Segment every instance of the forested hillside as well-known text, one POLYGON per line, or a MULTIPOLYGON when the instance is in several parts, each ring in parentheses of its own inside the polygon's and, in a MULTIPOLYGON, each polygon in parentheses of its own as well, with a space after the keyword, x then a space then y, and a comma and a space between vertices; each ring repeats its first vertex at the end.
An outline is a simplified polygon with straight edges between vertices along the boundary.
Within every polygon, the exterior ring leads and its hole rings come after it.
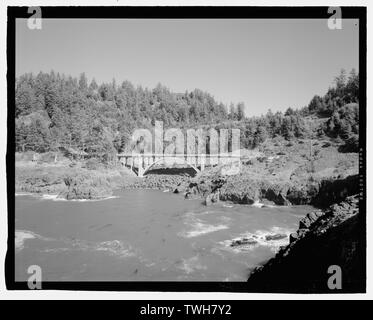
POLYGON ((357 151, 359 128, 358 120, 359 86, 359 76, 353 69, 348 76, 344 70, 336 77, 335 82, 323 97, 315 96, 307 106, 298 109, 288 108, 285 113, 269 111, 261 117, 245 118, 244 103, 227 106, 217 101, 209 94, 198 89, 191 92, 174 93, 160 84, 152 90, 136 87, 127 80, 119 84, 114 80, 110 83, 97 84, 94 78, 90 83, 83 72, 78 79, 53 72, 34 74, 25 74, 16 79, 15 101, 16 129, 16 150, 42 152, 70 149, 90 155, 114 154, 128 148, 132 131, 136 128, 151 128, 155 120, 163 121, 165 128, 172 126, 186 128, 196 127, 235 128, 241 129, 241 147, 252 148, 257 146, 268 138, 282 136, 287 139, 326 136, 345 141, 345 151, 357 151))

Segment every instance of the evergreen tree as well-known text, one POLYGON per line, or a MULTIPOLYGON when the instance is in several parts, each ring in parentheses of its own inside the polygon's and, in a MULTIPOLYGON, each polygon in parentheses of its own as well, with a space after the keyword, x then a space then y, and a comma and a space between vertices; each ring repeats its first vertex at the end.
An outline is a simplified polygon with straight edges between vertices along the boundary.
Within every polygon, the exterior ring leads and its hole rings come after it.
POLYGON ((244 119, 245 117, 245 106, 243 102, 239 102, 241 103, 238 103, 237 108, 237 120, 240 121, 244 119))

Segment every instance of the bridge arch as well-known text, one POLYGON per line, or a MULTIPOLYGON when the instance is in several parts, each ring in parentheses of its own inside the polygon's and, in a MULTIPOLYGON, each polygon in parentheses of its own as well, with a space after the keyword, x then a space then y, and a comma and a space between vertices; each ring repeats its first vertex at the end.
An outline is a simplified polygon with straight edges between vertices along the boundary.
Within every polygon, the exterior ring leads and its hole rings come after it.
MULTIPOLYGON (((162 158, 155 161, 149 165, 145 168, 142 174, 143 176, 146 175, 147 172, 150 171, 151 168, 158 163, 162 162, 165 160, 162 158)), ((195 170, 196 174, 197 174, 201 171, 198 168, 191 164, 185 159, 184 158, 184 163, 186 164, 190 167, 195 170)))

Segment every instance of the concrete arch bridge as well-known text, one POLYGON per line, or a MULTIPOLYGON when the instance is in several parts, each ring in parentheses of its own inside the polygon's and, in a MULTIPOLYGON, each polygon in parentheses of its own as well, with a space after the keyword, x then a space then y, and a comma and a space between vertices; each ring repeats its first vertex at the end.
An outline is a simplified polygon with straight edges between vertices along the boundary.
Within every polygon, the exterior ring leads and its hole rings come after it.
POLYGON ((222 155, 221 154, 217 155, 183 154, 154 154, 125 153, 117 155, 119 161, 125 166, 131 168, 141 178, 159 164, 163 163, 167 167, 172 167, 176 164, 181 165, 186 165, 194 170, 197 174, 204 170, 207 167, 214 166, 220 164, 226 164, 238 161, 240 164, 240 156, 230 153, 222 155))

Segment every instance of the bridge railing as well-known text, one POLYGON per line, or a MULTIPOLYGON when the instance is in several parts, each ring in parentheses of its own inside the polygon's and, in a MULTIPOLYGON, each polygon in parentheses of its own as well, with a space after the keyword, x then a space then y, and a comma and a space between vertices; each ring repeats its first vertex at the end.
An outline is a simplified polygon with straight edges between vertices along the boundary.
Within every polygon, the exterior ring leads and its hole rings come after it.
MULTIPOLYGON (((138 167, 138 161, 141 161, 141 165, 143 165, 146 167, 152 163, 158 160, 165 160, 166 163, 168 159, 173 159, 185 161, 193 165, 200 166, 205 166, 228 163, 232 161, 236 161, 242 157, 238 153, 215 154, 160 154, 152 153, 154 154, 144 153, 123 153, 117 154, 118 160, 124 159, 126 165, 138 167)), ((178 161, 174 161, 174 163, 178 161)))

